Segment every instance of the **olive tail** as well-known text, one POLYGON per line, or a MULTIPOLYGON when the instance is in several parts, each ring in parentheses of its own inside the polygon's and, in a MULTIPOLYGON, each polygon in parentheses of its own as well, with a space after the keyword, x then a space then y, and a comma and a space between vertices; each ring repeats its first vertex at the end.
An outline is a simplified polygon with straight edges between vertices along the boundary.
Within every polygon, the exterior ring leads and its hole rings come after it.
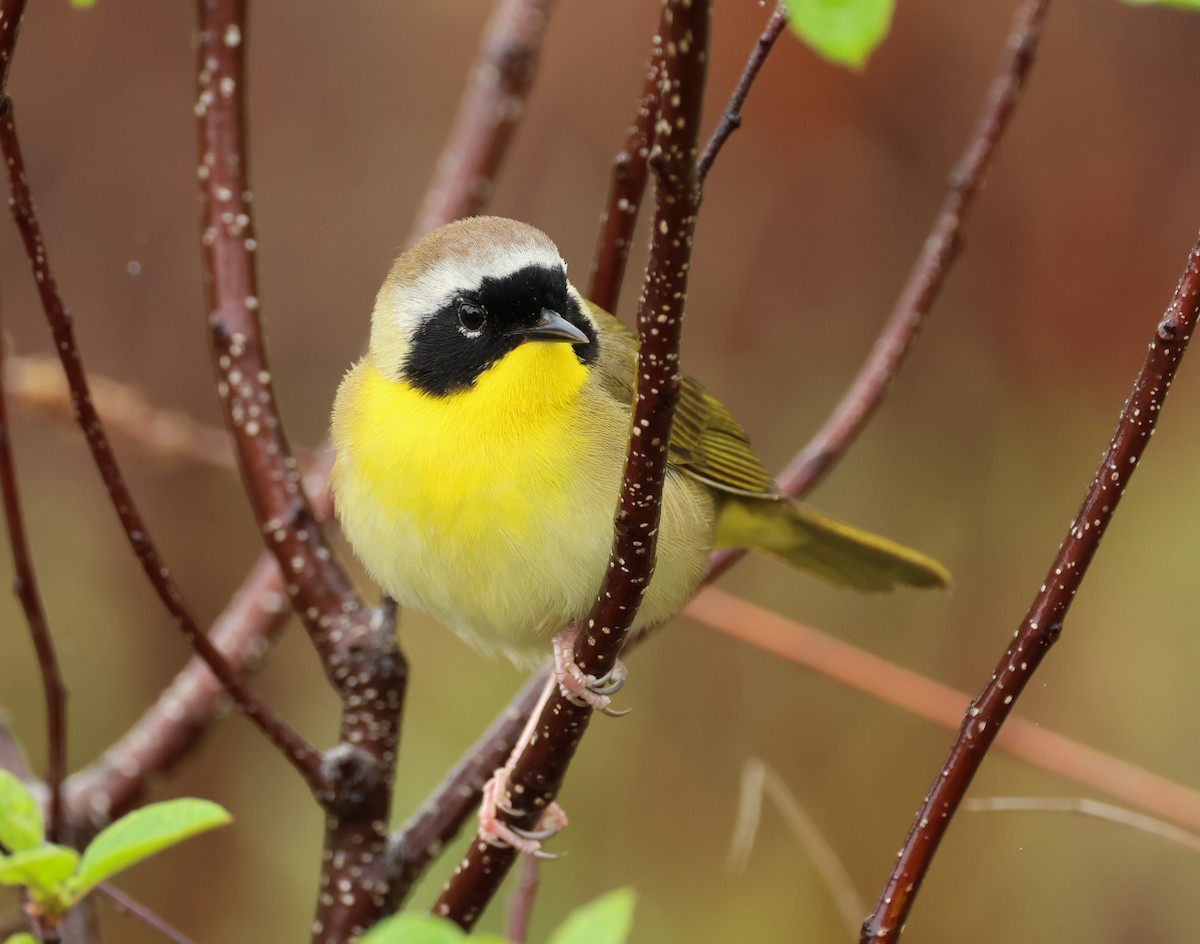
POLYGON ((789 500, 730 499, 720 509, 715 543, 719 547, 741 547, 763 551, 836 584, 867 591, 889 590, 898 585, 926 588, 948 588, 951 582, 950 572, 933 558, 885 538, 858 529, 789 500))

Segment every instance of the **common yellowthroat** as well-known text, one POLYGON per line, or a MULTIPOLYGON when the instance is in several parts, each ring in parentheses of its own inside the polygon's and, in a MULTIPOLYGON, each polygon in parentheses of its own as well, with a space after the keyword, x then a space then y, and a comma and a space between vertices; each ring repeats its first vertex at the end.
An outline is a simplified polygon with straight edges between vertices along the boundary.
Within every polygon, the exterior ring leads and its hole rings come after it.
MULTIPOLYGON (((530 225, 495 217, 475 217, 449 224, 426 236, 396 260, 375 302, 368 353, 347 373, 337 393, 331 426, 336 455, 331 481, 343 531, 370 574, 397 602, 432 614, 476 648, 527 665, 545 656, 549 636, 587 614, 606 570, 631 421, 637 340, 617 319, 587 302, 568 280, 565 264, 552 240, 530 225)), ((672 431, 659 534, 657 566, 634 625, 657 624, 676 613, 698 586, 712 548, 739 547, 765 551, 828 580, 863 590, 946 586, 949 576, 939 563, 916 551, 825 517, 781 495, 729 411, 696 381, 685 377, 672 431)))

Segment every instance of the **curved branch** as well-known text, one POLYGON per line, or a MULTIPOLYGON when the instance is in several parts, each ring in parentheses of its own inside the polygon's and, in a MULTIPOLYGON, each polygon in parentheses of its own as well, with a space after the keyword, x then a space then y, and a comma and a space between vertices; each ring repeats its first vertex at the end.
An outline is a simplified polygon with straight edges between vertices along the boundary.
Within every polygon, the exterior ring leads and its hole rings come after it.
POLYGON ((713 163, 727 140, 742 124, 741 110, 753 84, 779 36, 790 20, 785 6, 780 1, 755 45, 731 98, 699 160, 698 170, 701 181, 705 181, 713 163))
POLYGON ((198 626, 151 538, 113 453, 103 425, 95 409, 69 315, 59 294, 33 206, 18 138, 12 101, 5 100, 0 115, 0 146, 6 157, 12 195, 11 206, 34 274, 41 302, 70 388, 75 415, 128 540, 151 585, 184 635, 244 712, 306 778, 317 770, 317 753, 268 708, 244 683, 198 626))
MULTIPOLYGON (((217 716, 223 691, 200 661, 193 659, 132 729, 94 764, 70 779, 68 794, 71 812, 119 815, 142 802, 152 782, 186 757, 217 716)), ((210 636, 240 674, 258 670, 265 655, 283 629, 289 612, 283 579, 273 556, 269 553, 261 556, 213 627, 210 636)), ((316 518, 326 521, 332 514, 332 502, 326 483, 333 458, 328 448, 316 455, 305 486, 316 518)), ((439 204, 447 214, 469 197, 470 183, 466 176, 441 174, 434 186, 447 190, 439 204)), ((440 219, 430 217, 425 225, 435 226, 452 220, 450 216, 440 219)), ((513 140, 510 127, 503 129, 506 146, 513 140)), ((503 21, 517 27, 521 20, 509 17, 503 21)), ((464 112, 470 109, 471 95, 463 103, 464 112)), ((443 160, 443 169, 449 169, 455 162, 443 160)), ((461 126, 465 119, 461 116, 455 127, 461 126)), ((515 37, 510 44, 521 45, 515 37)), ((511 750, 511 741, 502 751, 511 750)))
POLYGON ((1003 60, 966 150, 950 176, 950 187, 933 228, 899 298, 869 356, 851 386, 824 425, 780 476, 780 485, 789 495, 805 495, 820 481, 860 433, 877 410, 916 337, 952 265, 963 249, 965 233, 972 208, 1016 107, 1036 53, 1049 0, 1026 0, 1018 11, 1003 60))
MULTIPOLYGON (((780 490, 796 499, 812 491, 852 445, 878 409, 909 351, 954 262, 962 251, 971 210, 1018 103, 1036 53, 1049 0, 1026 0, 1015 18, 1006 53, 996 74, 968 145, 950 177, 950 189, 904 287, 868 357, 847 390, 822 427, 777 477, 780 490)), ((712 554, 706 584, 723 575, 746 552, 729 548, 712 554)))
POLYGON ((307 782, 327 814, 317 911, 313 926, 313 941, 340 943, 379 919, 387 890, 382 874, 387 852, 387 830, 407 670, 394 633, 394 607, 373 611, 363 603, 331 551, 303 487, 301 475, 283 429, 263 340, 255 256, 257 246, 252 212, 245 107, 246 0, 199 0, 198 88, 199 172, 202 209, 202 247, 210 345, 227 425, 233 435, 243 480, 264 539, 285 577, 285 591, 301 619, 342 704, 338 744, 320 757, 307 782))
POLYGON ((34 648, 42 683, 47 721, 47 783, 49 798, 47 837, 50 842, 58 842, 64 831, 63 785, 66 774, 66 690, 53 641, 42 604, 31 554, 25 531, 10 437, 4 388, 5 356, 0 341, 0 488, 14 568, 13 589, 21 604, 34 648))
POLYGON ((655 136, 655 120, 658 115, 663 63, 662 30, 654 32, 650 55, 645 68, 644 85, 624 147, 613 160, 609 190, 601 219, 587 295, 592 302, 606 311, 615 313, 618 299, 647 178, 647 162, 655 136))
POLYGON ((488 26, 449 141, 440 158, 436 178, 428 190, 413 231, 411 242, 447 222, 478 213, 490 198, 495 177, 507 153, 533 83, 552 0, 499 0, 488 26))

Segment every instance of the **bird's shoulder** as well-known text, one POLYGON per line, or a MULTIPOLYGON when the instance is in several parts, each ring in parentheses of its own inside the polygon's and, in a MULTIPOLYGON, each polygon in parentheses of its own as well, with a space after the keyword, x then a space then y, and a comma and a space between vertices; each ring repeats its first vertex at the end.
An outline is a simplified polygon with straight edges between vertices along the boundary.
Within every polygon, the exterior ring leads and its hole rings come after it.
MULTIPOLYGON (((747 434, 725 406, 695 378, 685 375, 672 429, 668 461, 671 466, 723 492, 750 497, 778 497, 775 483, 752 448, 747 434)), ((597 368, 603 392, 626 404, 633 403, 638 342, 636 334, 611 314, 585 301, 587 313, 597 325, 601 341, 597 368)))

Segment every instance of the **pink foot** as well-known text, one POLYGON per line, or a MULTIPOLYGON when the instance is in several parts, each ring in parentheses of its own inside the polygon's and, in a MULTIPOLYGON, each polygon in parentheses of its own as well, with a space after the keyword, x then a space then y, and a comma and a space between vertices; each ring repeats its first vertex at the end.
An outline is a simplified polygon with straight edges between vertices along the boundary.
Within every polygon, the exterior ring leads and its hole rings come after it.
POLYGON ((585 674, 574 661, 574 645, 580 631, 579 626, 569 626, 555 635, 553 643, 555 674, 559 689, 564 698, 581 707, 588 707, 613 717, 619 717, 629 712, 611 709, 611 697, 624 685, 627 675, 626 666, 618 659, 611 670, 600 678, 585 674))
POLYGON ((543 812, 536 830, 531 831, 519 829, 501 821, 497 814, 498 809, 510 814, 516 813, 505 801, 509 772, 507 768, 498 768, 484 787, 479 815, 479 837, 491 846, 509 846, 521 853, 543 859, 554 859, 560 856, 544 852, 541 848, 542 841, 551 838, 568 824, 567 815, 557 803, 553 803, 543 812))

